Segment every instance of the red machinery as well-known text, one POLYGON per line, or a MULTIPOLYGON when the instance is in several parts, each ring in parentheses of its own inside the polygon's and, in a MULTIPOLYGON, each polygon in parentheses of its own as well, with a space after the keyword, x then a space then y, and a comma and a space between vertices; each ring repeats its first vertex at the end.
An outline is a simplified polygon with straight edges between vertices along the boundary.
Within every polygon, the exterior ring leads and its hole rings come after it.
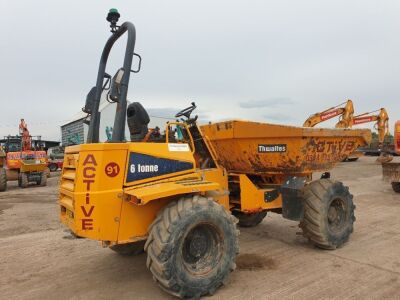
MULTIPOLYGON (((30 182, 33 182, 44 187, 47 183, 47 176, 46 172, 47 166, 47 156, 46 151, 36 149, 32 147, 32 137, 23 118, 19 125, 19 136, 12 137, 12 136, 7 137, 8 141, 6 144, 6 154, 5 165, 6 181, 18 180, 19 187, 26 188, 30 182)), ((0 190, 6 190, 6 185, 4 188, 0 190)))

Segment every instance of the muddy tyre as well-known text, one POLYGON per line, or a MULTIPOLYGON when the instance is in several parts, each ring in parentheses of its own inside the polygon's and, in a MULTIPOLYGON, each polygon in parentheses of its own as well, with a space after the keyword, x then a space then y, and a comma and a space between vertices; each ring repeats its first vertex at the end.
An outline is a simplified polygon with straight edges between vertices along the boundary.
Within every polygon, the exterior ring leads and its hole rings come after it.
POLYGON ((393 191, 397 192, 395 193, 400 193, 400 182, 393 182, 391 183, 393 191))
POLYGON ((237 219, 228 212, 220 205, 209 199, 197 195, 184 197, 177 201, 171 203, 162 211, 158 215, 149 230, 149 236, 144 248, 147 253, 147 266, 153 275, 153 279, 159 284, 161 288, 170 294, 183 298, 198 298, 204 295, 213 294, 217 288, 226 283, 230 272, 236 268, 235 259, 239 249, 238 244, 238 231, 236 227, 237 219))
POLYGON ((355 220, 354 213, 353 196, 349 193, 349 189, 340 182, 334 181, 330 179, 321 179, 312 182, 304 187, 304 215, 303 219, 300 223, 304 236, 317 247, 325 249, 335 249, 342 246, 346 242, 353 231, 353 224, 355 220))
POLYGON ((8 190, 7 189, 7 181, 6 170, 4 168, 0 168, 0 192, 8 190))
POLYGON ((126 256, 131 256, 138 255, 144 252, 144 247, 145 241, 138 241, 138 242, 123 244, 119 244, 111 246, 110 249, 121 255, 126 256))
POLYGON ((37 185, 44 186, 48 185, 47 184, 47 174, 44 172, 43 171, 40 178, 41 179, 37 181, 37 185))
POLYGON ((19 185, 21 188, 25 188, 28 187, 28 183, 29 183, 28 179, 28 175, 25 173, 23 172, 19 174, 19 178, 18 181, 19 185))
POLYGON ((246 214, 242 212, 235 212, 234 215, 239 220, 238 225, 242 227, 252 227, 256 226, 261 223, 264 218, 266 217, 267 213, 267 211, 262 211, 260 212, 259 212, 251 214, 246 214))

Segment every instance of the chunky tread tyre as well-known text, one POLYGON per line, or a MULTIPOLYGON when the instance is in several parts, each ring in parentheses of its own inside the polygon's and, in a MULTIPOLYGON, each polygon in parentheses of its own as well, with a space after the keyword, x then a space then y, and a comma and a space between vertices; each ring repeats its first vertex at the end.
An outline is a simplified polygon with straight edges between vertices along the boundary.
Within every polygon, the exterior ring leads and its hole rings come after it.
POLYGON ((47 184, 47 176, 46 172, 42 172, 40 180, 36 183, 41 186, 46 186, 47 184))
POLYGON ((19 185, 21 188, 25 188, 28 187, 28 175, 25 173, 20 173, 19 176, 19 185))
POLYGON ((304 187, 304 216, 299 226, 302 228, 304 236, 308 238, 315 246, 325 249, 335 249, 342 246, 346 242, 353 231, 353 224, 355 220, 354 211, 355 207, 352 200, 354 196, 349 193, 349 189, 340 182, 334 181, 330 179, 321 179, 312 182, 304 187))
POLYGON ((144 248, 145 240, 142 241, 134 242, 135 243, 119 244, 111 246, 110 245, 110 249, 121 255, 126 256, 131 256, 138 255, 144 252, 144 248))
POLYGON ((392 185, 392 189, 397 193, 400 193, 400 182, 392 182, 391 185, 392 185))
POLYGON ((236 218, 238 218, 238 225, 242 227, 254 227, 261 223, 264 218, 266 217, 267 213, 266 209, 265 211, 258 212, 250 214, 246 214, 242 212, 237 212, 233 213, 236 218))
POLYGON ((7 180, 6 171, 5 169, 0 167, 0 192, 8 190, 7 189, 7 180))
POLYGON ((212 200, 195 195, 184 197, 167 205, 158 215, 149 229, 149 236, 145 245, 145 250, 147 254, 147 266, 153 275, 153 279, 168 293, 183 298, 193 298, 197 299, 204 295, 213 294, 217 288, 226 283, 230 272, 236 268, 235 259, 239 251, 238 240, 239 232, 236 228, 237 219, 226 211, 223 207, 212 200), (204 229, 204 235, 209 237, 208 241, 196 239, 204 229), (192 249, 204 251, 193 256, 192 249))

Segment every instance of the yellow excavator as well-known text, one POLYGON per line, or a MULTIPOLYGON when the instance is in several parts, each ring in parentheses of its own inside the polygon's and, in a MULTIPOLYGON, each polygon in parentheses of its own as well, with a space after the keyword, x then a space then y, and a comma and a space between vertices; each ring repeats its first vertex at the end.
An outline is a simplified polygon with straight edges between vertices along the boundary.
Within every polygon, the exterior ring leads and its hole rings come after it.
MULTIPOLYGON (((390 183, 391 183, 393 191, 397 193, 400 193, 400 163, 398 160, 394 162, 386 162, 382 163, 383 179, 384 180, 390 183)), ((397 120, 395 124, 394 131, 394 143, 395 151, 399 156, 400 154, 400 120, 397 120)))
MULTIPOLYGON (((382 149, 385 136, 389 133, 388 124, 389 118, 385 107, 375 111, 369 112, 354 116, 354 106, 352 100, 347 100, 347 101, 323 111, 312 115, 304 122, 303 127, 313 127, 320 123, 339 116, 339 121, 335 124, 335 128, 352 128, 352 126, 372 122, 377 122, 374 126, 378 132, 379 142, 379 147, 381 154, 377 161, 380 162, 387 162, 391 161, 393 157, 387 153, 382 149), (375 115, 372 114, 379 111, 379 113, 375 115)), ((363 153, 356 151, 349 156, 343 161, 356 161, 363 153)))
POLYGON ((386 152, 383 145, 385 137, 389 134, 389 117, 387 112, 385 108, 381 108, 374 111, 361 114, 353 117, 352 121, 352 125, 357 125, 372 122, 376 122, 374 127, 378 132, 378 139, 379 145, 378 147, 381 153, 377 161, 381 163, 386 162, 390 162, 393 158, 393 156, 386 152), (377 114, 372 114, 376 112, 380 112, 377 114))
POLYGON ((382 144, 384 140, 385 136, 389 134, 389 117, 387 112, 385 108, 379 108, 381 109, 370 112, 364 113, 353 117, 352 121, 352 125, 357 125, 366 123, 371 122, 377 122, 374 126, 374 128, 378 131, 379 143, 382 144), (372 113, 380 111, 379 112, 379 113, 375 115, 371 115, 372 113))
POLYGON ((336 123, 335 128, 352 128, 352 120, 354 113, 354 106, 352 100, 348 99, 348 100, 336 106, 330 108, 318 113, 312 115, 304 122, 303 127, 313 127, 322 122, 326 121, 335 117, 339 116, 339 122, 336 123))
MULTIPOLYGON (((354 108, 353 101, 349 99, 348 100, 335 106, 325 110, 321 112, 316 113, 312 115, 304 122, 303 127, 313 127, 322 122, 326 121, 335 117, 339 116, 339 121, 335 124, 335 128, 351 128, 353 124, 354 108)), ((343 160, 348 162, 352 161, 356 161, 363 153, 356 151, 350 155, 343 160)))

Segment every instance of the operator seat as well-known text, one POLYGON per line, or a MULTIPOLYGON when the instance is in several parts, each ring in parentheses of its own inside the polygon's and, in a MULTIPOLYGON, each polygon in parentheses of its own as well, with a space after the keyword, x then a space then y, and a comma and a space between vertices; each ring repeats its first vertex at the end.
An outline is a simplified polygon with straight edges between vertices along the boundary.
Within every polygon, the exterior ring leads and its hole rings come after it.
POLYGON ((148 126, 150 119, 148 114, 144 107, 138 102, 134 102, 128 105, 127 112, 127 120, 128 126, 130 133, 130 138, 132 142, 140 142, 144 140, 149 131, 148 126))

